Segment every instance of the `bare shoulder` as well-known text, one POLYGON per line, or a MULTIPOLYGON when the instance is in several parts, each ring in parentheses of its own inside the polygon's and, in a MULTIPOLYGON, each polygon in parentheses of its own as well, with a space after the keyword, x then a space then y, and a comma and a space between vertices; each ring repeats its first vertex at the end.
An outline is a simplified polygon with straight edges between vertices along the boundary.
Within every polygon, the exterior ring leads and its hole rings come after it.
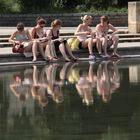
POLYGON ((78 27, 78 28, 82 28, 83 26, 83 24, 79 24, 78 27))
POLYGON ((14 36, 19 33, 18 32, 18 31, 16 31, 11 34, 14 36))
POLYGON ((114 27, 110 22, 108 25, 109 29, 110 28, 114 27))
POLYGON ((25 29, 25 32, 29 32, 29 29, 25 29))
POLYGON ((52 34, 51 29, 47 29, 45 32, 46 35, 51 35, 52 34))
POLYGON ((100 27, 101 24, 100 23, 96 25, 97 28, 100 27))
POLYGON ((30 32, 34 32, 35 31, 35 27, 32 27, 30 31, 30 32))

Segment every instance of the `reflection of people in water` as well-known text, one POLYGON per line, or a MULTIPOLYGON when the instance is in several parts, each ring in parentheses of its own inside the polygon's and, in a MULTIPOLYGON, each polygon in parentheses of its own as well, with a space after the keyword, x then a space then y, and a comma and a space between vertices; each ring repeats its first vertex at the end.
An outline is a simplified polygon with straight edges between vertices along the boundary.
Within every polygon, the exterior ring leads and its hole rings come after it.
POLYGON ((90 64, 88 74, 87 72, 83 72, 80 76, 80 78, 76 84, 76 88, 78 92, 78 93, 83 100, 83 104, 84 102, 86 105, 90 105, 93 104, 94 99, 93 98, 93 87, 95 87, 96 75, 94 75, 93 68, 93 64, 90 64))
POLYGON ((59 65, 57 64, 51 64, 53 65, 49 65, 49 67, 46 67, 45 70, 46 75, 47 79, 47 89, 48 93, 51 97, 53 100, 54 101, 59 104, 60 103, 62 103, 64 99, 62 91, 62 87, 63 83, 60 79, 59 81, 55 79, 57 78, 56 77, 57 69, 59 65))
MULTIPOLYGON (((68 62, 64 64, 60 72, 60 78, 63 83, 63 84, 67 84, 68 80, 70 83, 70 78, 69 80, 70 75, 74 74, 75 67, 77 66, 77 63, 68 62)), ((76 79, 75 80, 78 78, 74 77, 72 77, 76 79)), ((75 76, 77 75, 72 75, 75 76)), ((78 75, 78 77, 79 77, 79 76, 78 75)))
POLYGON ((32 84, 32 79, 31 77, 32 73, 32 69, 27 69, 22 72, 18 72, 13 75, 13 79, 10 85, 9 86, 13 94, 10 94, 9 102, 10 106, 8 113, 9 116, 12 116, 17 115, 22 116, 24 112, 24 115, 29 115, 33 114, 34 110, 33 109, 33 101, 32 101, 30 89, 32 84), (25 110, 26 107, 26 112, 25 110))
POLYGON ((27 70, 23 73, 20 73, 16 74, 12 77, 14 77, 14 83, 10 84, 10 88, 12 92, 13 92, 15 96, 19 98, 19 100, 24 102, 28 97, 30 93, 30 89, 32 82, 31 78, 29 77, 30 73, 31 72, 27 70))
POLYGON ((108 102, 111 100, 111 94, 119 87, 120 79, 119 73, 118 70, 116 63, 117 62, 106 61, 108 62, 102 63, 100 64, 97 71, 97 90, 98 94, 102 96, 102 98, 103 102, 107 103, 108 102), (111 67, 112 65, 112 69, 110 69, 111 67))
POLYGON ((112 68, 109 72, 111 87, 111 92, 113 92, 118 88, 120 87, 120 76, 117 65, 118 61, 113 61, 115 62, 111 62, 112 68))
POLYGON ((47 89, 46 89, 47 87, 43 85, 46 85, 45 76, 43 69, 42 71, 39 71, 39 69, 37 69, 37 66, 33 66, 33 84, 31 90, 32 95, 34 98, 35 99, 36 99, 41 107, 45 107, 48 103, 47 93, 47 89))

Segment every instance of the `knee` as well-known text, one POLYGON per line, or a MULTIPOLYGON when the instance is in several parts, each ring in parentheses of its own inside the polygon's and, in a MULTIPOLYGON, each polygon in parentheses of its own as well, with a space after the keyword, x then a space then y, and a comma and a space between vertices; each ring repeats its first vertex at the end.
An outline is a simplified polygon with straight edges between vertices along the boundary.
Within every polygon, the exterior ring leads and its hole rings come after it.
POLYGON ((40 42, 36 40, 33 40, 32 45, 35 45, 36 46, 40 44, 40 42))
POLYGON ((108 41, 107 37, 103 37, 105 38, 101 38, 103 39, 101 40, 103 44, 107 43, 107 39, 108 41))
POLYGON ((88 39, 88 44, 92 44, 93 43, 93 39, 91 38, 88 39))

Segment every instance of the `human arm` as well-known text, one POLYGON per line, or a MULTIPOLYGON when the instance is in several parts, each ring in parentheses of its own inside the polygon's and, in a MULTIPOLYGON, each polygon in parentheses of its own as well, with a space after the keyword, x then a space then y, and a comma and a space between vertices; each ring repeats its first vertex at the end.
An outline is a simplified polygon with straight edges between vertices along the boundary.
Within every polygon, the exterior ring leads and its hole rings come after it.
POLYGON ((31 41, 32 41, 33 38, 32 38, 31 34, 30 34, 28 29, 26 30, 25 31, 30 42, 31 41))
POLYGON ((30 32, 30 35, 32 39, 36 39, 33 37, 35 37, 35 33, 36 31, 35 30, 37 29, 33 28, 32 28, 30 32))
POLYGON ((110 27, 108 28, 114 32, 110 35, 112 36, 118 33, 118 30, 111 24, 107 25, 110 27))
POLYGON ((16 31, 10 36, 9 41, 10 43, 14 44, 18 43, 19 44, 22 42, 16 41, 15 36, 16 38, 17 31, 16 31))

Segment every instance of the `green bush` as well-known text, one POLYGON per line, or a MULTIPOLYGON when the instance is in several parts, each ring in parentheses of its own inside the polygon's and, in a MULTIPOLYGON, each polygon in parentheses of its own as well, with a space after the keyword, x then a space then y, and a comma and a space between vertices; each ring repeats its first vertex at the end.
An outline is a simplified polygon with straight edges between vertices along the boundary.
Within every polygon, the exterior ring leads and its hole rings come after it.
POLYGON ((91 7, 89 11, 89 12, 94 13, 127 13, 128 11, 128 9, 126 8, 121 8, 113 7, 109 7, 106 9, 100 8, 96 9, 95 7, 91 7))
POLYGON ((21 11, 21 9, 20 4, 18 0, 0 0, 0 10, 1 8, 0 12, 1 14, 10 13, 16 13, 21 11))
MULTIPOLYGON (((78 13, 91 12, 99 13, 108 12, 116 12, 118 13, 127 12, 127 0, 125 0, 126 8, 121 8, 122 3, 118 3, 120 4, 120 8, 115 7, 115 5, 113 8, 114 2, 113 4, 114 0, 77 0, 71 1, 73 0, 0 0, 0 14, 13 13, 67 13, 80 12, 78 13)), ((120 0, 117 1, 120 2, 120 0)))

